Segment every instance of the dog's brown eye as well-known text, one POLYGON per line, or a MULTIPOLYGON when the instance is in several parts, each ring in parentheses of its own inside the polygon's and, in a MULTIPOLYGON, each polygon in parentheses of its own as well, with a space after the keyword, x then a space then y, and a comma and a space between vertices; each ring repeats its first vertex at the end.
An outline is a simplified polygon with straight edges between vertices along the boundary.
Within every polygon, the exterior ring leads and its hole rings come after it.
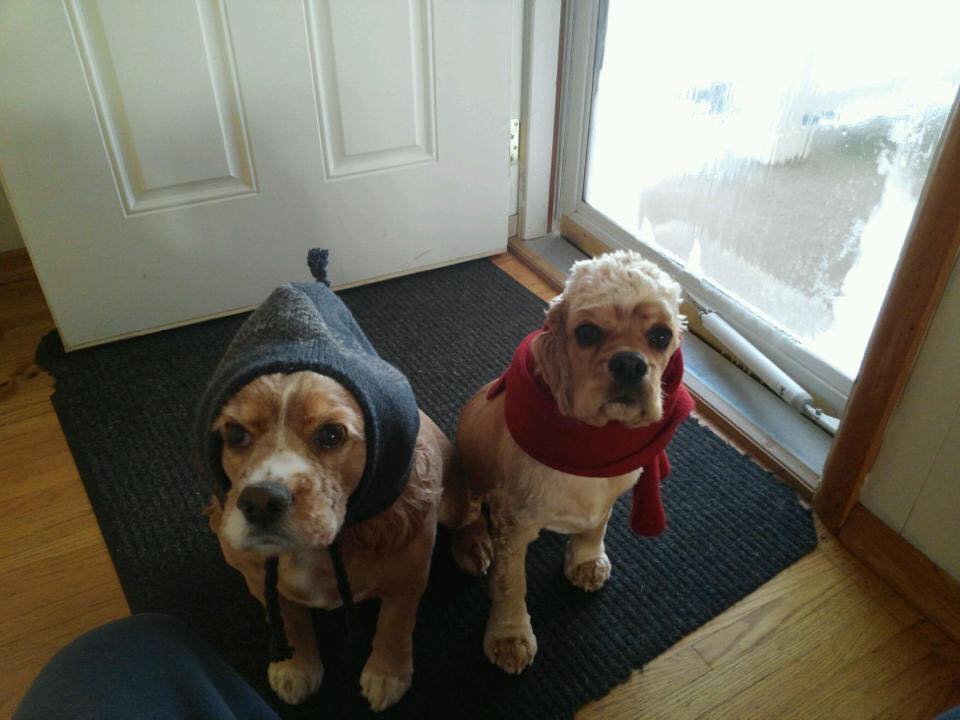
POLYGON ((230 446, 236 448, 242 448, 248 446, 251 441, 250 433, 241 425, 234 423, 228 423, 225 428, 224 437, 225 442, 230 446))
POLYGON ((329 424, 321 427, 315 432, 314 441, 317 446, 324 449, 331 449, 338 446, 343 443, 346 437, 346 431, 343 425, 337 424, 329 424))
POLYGON ((577 342, 581 347, 585 347, 597 344, 602 340, 603 334, 600 328, 595 325, 588 323, 584 323, 577 327, 574 332, 577 342))
POLYGON ((652 348, 659 350, 665 349, 671 342, 673 334, 670 328, 664 325, 655 325, 647 331, 646 337, 652 348))

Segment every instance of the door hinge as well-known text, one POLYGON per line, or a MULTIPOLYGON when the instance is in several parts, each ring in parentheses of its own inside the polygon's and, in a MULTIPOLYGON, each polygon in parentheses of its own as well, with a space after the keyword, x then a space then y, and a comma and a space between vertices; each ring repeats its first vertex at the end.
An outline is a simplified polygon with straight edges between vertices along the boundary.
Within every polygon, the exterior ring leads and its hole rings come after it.
POLYGON ((510 164, 518 163, 519 158, 519 147, 520 121, 517 117, 510 120, 510 164))

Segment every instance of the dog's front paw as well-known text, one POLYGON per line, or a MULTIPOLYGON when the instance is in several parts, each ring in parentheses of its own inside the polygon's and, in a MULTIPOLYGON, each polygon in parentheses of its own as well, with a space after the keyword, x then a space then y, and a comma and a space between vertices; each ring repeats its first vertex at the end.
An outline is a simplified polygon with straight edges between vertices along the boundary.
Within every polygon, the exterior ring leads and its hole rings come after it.
POLYGON ((300 704, 320 687, 323 676, 323 666, 318 662, 305 662, 297 657, 270 663, 268 670, 268 679, 271 687, 281 700, 292 705, 300 704))
POLYGON ((498 630, 492 630, 489 624, 484 640, 484 651, 489 660, 506 672, 513 674, 519 674, 531 664, 537 652, 537 640, 528 622, 525 627, 498 630))
POLYGON ((401 699, 411 685, 411 677, 407 675, 403 676, 380 673, 371 669, 369 660, 362 672, 360 680, 361 690, 373 710, 379 712, 391 706, 401 699))
POLYGON ((566 563, 564 569, 566 576, 572 584, 586 591, 591 592, 601 589, 611 574, 612 566, 607 556, 604 554, 599 557, 572 566, 566 563))

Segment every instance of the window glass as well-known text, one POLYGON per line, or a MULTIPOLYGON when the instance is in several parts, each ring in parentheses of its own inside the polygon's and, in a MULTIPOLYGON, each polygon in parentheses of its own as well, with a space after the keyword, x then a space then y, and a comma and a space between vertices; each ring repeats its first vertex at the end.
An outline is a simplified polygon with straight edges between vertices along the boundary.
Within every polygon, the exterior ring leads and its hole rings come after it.
POLYGON ((790 335, 849 377, 856 374, 960 81, 960 59, 954 34, 960 25, 960 4, 929 0, 889 5, 855 2, 761 3, 679 0, 657 3, 610 0, 598 34, 598 67, 590 129, 584 200, 640 240, 669 255, 790 335))

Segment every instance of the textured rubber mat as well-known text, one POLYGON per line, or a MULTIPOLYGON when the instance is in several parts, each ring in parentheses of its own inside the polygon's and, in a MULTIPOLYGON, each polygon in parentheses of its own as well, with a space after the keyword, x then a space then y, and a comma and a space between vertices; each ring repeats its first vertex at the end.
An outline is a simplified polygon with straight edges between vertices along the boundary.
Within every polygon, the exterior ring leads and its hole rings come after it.
MULTIPOLYGON (((813 549, 816 542, 811 514, 798 503, 792 491, 693 420, 685 422, 668 449, 674 470, 662 488, 669 526, 658 539, 640 539, 628 530, 628 496, 621 499, 610 522, 606 545, 615 570, 603 591, 589 595, 569 585, 561 571, 565 538, 547 532, 530 547, 527 560, 529 607, 540 648, 534 664, 519 677, 506 675, 486 661, 481 645, 489 604, 485 583, 459 573, 452 564, 445 534, 438 543, 430 586, 422 602, 415 638, 415 672, 412 690, 384 717, 567 717, 588 701, 603 696, 632 672, 813 549)), ((55 333, 43 339, 37 359, 58 380, 53 400, 132 611, 175 614, 199 632, 288 718, 365 716, 369 712, 359 693, 358 676, 364 655, 343 656, 337 635, 342 619, 339 612, 315 614, 327 669, 321 690, 301 707, 288 707, 275 698, 266 683, 267 641, 262 609, 248 593, 239 574, 226 565, 200 511, 207 500, 190 467, 190 429, 200 393, 225 348, 243 316, 208 322, 65 355, 55 333)), ((452 437, 464 400, 506 366, 518 342, 543 321, 544 304, 485 259, 346 291, 341 295, 381 354, 407 374, 423 408, 452 437)), ((377 607, 368 602, 362 613, 369 636, 377 607)))

